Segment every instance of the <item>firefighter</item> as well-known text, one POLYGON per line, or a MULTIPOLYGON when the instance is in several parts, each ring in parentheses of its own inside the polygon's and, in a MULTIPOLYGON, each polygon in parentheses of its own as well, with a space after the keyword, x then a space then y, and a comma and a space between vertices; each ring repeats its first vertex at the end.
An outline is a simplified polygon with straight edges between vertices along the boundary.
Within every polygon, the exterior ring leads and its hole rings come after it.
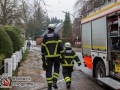
POLYGON ((48 85, 48 90, 52 90, 52 84, 54 88, 57 89, 58 89, 57 82, 59 75, 60 61, 60 57, 61 55, 64 59, 64 51, 62 43, 60 39, 60 38, 59 34, 55 33, 54 31, 55 27, 54 24, 49 24, 48 27, 48 32, 43 38, 41 50, 42 53, 43 67, 46 71, 46 77, 48 85), (54 64, 54 72, 52 76, 52 68, 54 64))
POLYGON ((62 72, 64 77, 65 83, 66 81, 67 88, 70 88, 71 80, 72 75, 71 77, 71 75, 73 71, 74 61, 74 59, 77 63, 79 67, 81 65, 81 61, 80 60, 74 51, 72 50, 71 46, 72 45, 68 42, 65 43, 65 48, 64 52, 65 58, 64 56, 65 59, 64 60, 62 59, 61 63, 62 65, 62 72))

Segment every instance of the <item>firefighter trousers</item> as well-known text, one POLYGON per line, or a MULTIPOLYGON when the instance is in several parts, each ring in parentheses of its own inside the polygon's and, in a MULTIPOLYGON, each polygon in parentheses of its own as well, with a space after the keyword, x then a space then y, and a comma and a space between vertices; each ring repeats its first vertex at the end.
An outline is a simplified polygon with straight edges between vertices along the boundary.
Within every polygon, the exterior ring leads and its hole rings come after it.
POLYGON ((53 81, 57 82, 59 76, 60 62, 60 58, 58 57, 56 58, 47 58, 47 62, 46 73, 46 77, 48 85, 52 85, 53 81), (53 75, 52 72, 52 67, 54 70, 53 75), (54 67, 53 68, 53 66, 54 66, 54 67))
POLYGON ((71 83, 72 71, 73 73, 73 67, 68 67, 70 66, 66 67, 68 66, 64 67, 62 67, 62 71, 64 79, 66 83, 69 82, 71 83))

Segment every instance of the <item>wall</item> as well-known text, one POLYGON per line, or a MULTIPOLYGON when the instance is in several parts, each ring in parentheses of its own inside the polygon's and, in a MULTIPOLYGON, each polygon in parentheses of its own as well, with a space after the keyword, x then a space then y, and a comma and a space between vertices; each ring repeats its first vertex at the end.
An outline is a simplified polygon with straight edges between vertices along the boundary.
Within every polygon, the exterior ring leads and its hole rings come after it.
POLYGON ((36 45, 41 45, 42 41, 43 38, 37 38, 36 41, 36 45))
POLYGON ((62 27, 58 32, 58 33, 60 36, 61 39, 62 37, 62 27))

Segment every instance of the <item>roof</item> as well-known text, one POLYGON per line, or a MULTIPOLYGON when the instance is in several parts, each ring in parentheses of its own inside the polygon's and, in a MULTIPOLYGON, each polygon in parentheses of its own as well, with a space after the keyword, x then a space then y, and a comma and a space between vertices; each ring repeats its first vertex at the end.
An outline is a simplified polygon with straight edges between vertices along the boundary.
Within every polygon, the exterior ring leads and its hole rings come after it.
MULTIPOLYGON (((56 26, 56 27, 54 31, 57 33, 59 32, 59 29, 60 31, 63 26, 63 22, 61 22, 54 25, 56 26)), ((48 33, 48 29, 46 30, 45 31, 40 37, 44 37, 44 35, 48 33)))

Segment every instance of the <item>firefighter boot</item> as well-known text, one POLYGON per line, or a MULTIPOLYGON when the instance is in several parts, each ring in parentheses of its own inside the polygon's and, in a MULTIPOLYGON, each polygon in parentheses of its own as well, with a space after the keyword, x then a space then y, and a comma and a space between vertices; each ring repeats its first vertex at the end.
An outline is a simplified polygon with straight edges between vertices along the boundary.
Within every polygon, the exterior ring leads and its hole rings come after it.
POLYGON ((70 82, 68 82, 66 83, 68 90, 70 87, 70 82))
POLYGON ((52 90, 52 85, 48 85, 48 90, 52 90))
POLYGON ((57 80, 53 80, 53 85, 54 89, 58 89, 57 82, 57 80))

